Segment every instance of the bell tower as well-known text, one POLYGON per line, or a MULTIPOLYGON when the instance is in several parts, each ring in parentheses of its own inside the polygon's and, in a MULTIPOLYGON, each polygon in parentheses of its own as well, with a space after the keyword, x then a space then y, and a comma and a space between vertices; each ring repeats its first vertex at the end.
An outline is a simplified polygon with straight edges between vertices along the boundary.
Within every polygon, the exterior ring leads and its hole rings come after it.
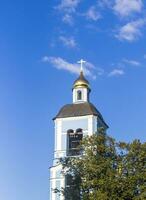
POLYGON ((59 163, 60 158, 73 156, 74 157, 80 155, 80 151, 78 148, 78 146, 83 137, 88 135, 90 136, 97 133, 98 128, 102 127, 106 130, 108 126, 105 122, 101 114, 93 104, 89 100, 89 96, 91 91, 89 81, 84 77, 83 70, 83 64, 85 61, 82 60, 78 62, 81 64, 81 68, 80 73, 78 78, 74 81, 72 90, 73 94, 73 101, 71 104, 67 104, 62 107, 54 118, 54 123, 55 127, 54 131, 55 135, 54 155, 53 164, 50 170, 50 200, 64 200, 64 197, 59 195, 59 194, 54 192, 54 189, 58 189, 65 188, 67 184, 67 177, 64 177, 62 173, 61 174, 62 167, 59 163))

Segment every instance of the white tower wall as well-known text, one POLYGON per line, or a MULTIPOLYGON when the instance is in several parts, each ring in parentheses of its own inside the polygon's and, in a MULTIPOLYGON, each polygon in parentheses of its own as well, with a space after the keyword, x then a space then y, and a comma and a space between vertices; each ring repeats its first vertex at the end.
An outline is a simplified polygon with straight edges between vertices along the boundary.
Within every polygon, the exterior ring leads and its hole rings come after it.
POLYGON ((80 87, 82 88, 77 88, 73 89, 73 103, 77 103, 88 102, 89 100, 89 94, 88 96, 89 92, 88 89, 83 87, 84 88, 80 87), (78 98, 78 94, 79 90, 81 93, 81 97, 83 98, 79 99, 78 98))
POLYGON ((50 170, 50 200, 62 200, 65 198, 64 197, 54 193, 52 189, 58 188, 59 189, 65 186, 65 178, 62 176, 61 171, 61 165, 58 165, 58 162, 59 158, 66 157, 67 155, 68 146, 67 135, 67 130, 69 129, 73 129, 74 131, 79 128, 82 128, 83 132, 83 136, 91 135, 97 132, 98 124, 97 117, 92 115, 89 115, 87 116, 73 117, 57 119, 55 121, 55 144, 54 161, 54 165, 50 170))

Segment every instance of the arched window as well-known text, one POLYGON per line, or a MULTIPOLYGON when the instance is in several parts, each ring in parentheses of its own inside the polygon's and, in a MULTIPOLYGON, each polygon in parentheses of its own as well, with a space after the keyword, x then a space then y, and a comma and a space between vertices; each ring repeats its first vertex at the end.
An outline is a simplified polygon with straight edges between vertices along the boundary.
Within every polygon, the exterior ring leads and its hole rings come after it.
POLYGON ((77 100, 81 100, 82 98, 82 93, 79 89, 77 92, 77 100))
POLYGON ((67 132, 68 134, 73 133, 74 133, 74 130, 71 129, 67 130, 67 132))
POLYGON ((82 129, 81 128, 77 128, 79 129, 76 129, 76 133, 82 133, 82 129))
POLYGON ((69 156, 73 156, 80 155, 81 151, 80 153, 80 148, 79 146, 81 141, 83 137, 83 133, 81 128, 77 129, 75 132, 71 129, 70 129, 67 131, 68 135, 67 134, 68 140, 67 139, 68 143, 68 150, 67 155, 69 156))

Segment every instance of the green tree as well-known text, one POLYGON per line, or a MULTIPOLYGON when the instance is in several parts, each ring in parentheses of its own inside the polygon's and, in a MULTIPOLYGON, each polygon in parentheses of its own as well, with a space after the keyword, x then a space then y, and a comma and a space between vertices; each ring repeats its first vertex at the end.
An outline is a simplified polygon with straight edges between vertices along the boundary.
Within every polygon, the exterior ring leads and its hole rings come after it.
POLYGON ((62 188, 61 191, 56 191, 64 194, 66 200, 81 200, 79 199, 88 200, 142 200, 146 199, 146 143, 142 144, 139 140, 135 140, 131 143, 117 142, 112 138, 105 134, 103 129, 100 129, 97 134, 90 136, 85 137, 82 142, 80 146, 81 152, 81 156, 75 157, 71 157, 65 158, 60 161, 63 166, 62 172, 65 176, 67 181, 66 188, 62 188))

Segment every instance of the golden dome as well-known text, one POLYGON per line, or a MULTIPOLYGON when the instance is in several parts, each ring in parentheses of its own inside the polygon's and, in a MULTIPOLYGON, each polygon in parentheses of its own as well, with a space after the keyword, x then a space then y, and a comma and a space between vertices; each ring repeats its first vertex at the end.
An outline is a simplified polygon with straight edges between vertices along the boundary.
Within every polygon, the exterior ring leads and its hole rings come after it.
POLYGON ((82 71, 81 70, 79 78, 75 81, 73 85, 73 89, 78 88, 84 87, 89 89, 90 90, 89 82, 86 80, 84 76, 82 71))

